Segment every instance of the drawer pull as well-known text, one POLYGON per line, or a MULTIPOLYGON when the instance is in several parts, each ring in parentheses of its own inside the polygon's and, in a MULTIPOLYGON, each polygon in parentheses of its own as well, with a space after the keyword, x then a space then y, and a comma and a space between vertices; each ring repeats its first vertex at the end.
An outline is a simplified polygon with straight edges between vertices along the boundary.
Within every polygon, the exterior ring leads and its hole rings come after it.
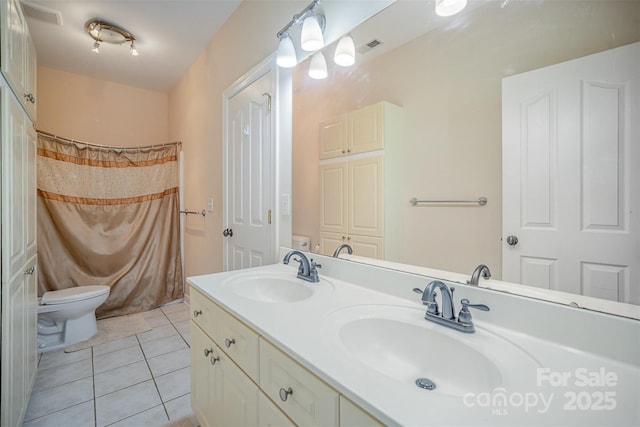
POLYGON ((228 339, 225 339, 225 344, 226 348, 230 348, 232 344, 235 344, 236 342, 234 338, 230 339, 226 338, 228 339))
POLYGON ((202 315, 202 310, 194 310, 193 315, 194 313, 194 317, 199 317, 197 316, 202 315))
POLYGON ((205 347, 204 352, 204 356, 207 357, 209 356, 209 354, 213 353, 213 349, 206 349, 205 347))
POLYGON ((288 389, 280 388, 279 392, 279 396, 282 401, 287 401, 288 397, 288 396, 293 394, 292 388, 290 386, 288 389))
POLYGON ((216 363, 216 362, 220 361, 220 357, 218 356, 211 356, 210 361, 211 365, 215 365, 216 363))

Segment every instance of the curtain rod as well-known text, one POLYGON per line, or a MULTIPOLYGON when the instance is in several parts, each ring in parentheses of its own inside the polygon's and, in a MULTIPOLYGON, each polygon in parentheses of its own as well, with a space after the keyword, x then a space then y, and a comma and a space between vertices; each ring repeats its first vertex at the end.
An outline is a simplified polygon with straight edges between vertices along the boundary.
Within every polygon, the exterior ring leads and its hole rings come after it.
POLYGON ((74 143, 78 143, 90 146, 107 149, 134 150, 154 149, 158 149, 175 144, 181 149, 182 142, 180 141, 169 143, 150 145, 146 146, 134 147, 112 146, 98 144, 86 142, 82 141, 63 137, 47 132, 36 129, 36 132, 41 135, 54 138, 65 142, 74 143))

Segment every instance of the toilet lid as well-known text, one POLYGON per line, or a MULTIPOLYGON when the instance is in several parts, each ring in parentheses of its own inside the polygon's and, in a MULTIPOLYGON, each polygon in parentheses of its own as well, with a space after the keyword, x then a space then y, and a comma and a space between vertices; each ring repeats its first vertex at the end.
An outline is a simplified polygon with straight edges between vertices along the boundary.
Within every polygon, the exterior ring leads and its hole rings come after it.
POLYGON ((41 304, 46 305, 59 304, 87 299, 103 295, 108 294, 110 289, 108 286, 98 285, 90 285, 88 286, 79 286, 53 291, 49 291, 44 293, 41 299, 41 304))

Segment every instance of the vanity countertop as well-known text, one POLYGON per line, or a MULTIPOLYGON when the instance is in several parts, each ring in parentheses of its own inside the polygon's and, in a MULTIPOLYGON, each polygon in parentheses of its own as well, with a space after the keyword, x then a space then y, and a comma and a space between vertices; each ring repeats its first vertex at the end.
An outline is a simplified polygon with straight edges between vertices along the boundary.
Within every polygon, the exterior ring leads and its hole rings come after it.
MULTIPOLYGON (((380 285, 374 288, 341 280, 342 274, 331 274, 350 267, 348 261, 322 258, 321 263, 330 267, 320 269, 321 284, 302 284, 314 288, 313 296, 292 303, 256 301, 233 289, 239 278, 289 274, 295 279, 296 266, 279 264, 188 278, 189 284, 244 322, 331 386, 388 425, 424 426, 429 425, 639 425, 640 369, 638 365, 549 340, 514 329, 500 314, 502 302, 494 301, 490 292, 458 285, 455 294, 456 314, 460 307, 459 298, 469 298, 474 303, 484 303, 491 307, 491 314, 473 311, 477 334, 467 334, 424 320, 425 307, 421 304, 420 295, 408 291, 405 298, 397 295, 400 287, 413 288, 405 273, 398 272, 396 280, 387 284, 395 292, 383 292, 380 285), (373 335, 384 338, 370 342, 363 340, 359 348, 347 348, 350 338, 359 339, 358 321, 373 318, 371 325, 382 322, 373 335), (395 328, 399 314, 415 338, 415 348, 407 345, 395 328), (413 377, 428 377, 437 384, 435 391, 416 387, 413 377), (416 363, 414 352, 436 357, 426 365, 416 363), (497 372, 484 372, 482 360, 489 360, 488 365, 499 367, 497 372), (451 387, 454 379, 470 386, 451 387), (499 378, 498 382, 482 382, 483 378, 499 378), (339 328, 347 323, 354 328, 339 328)), ((545 313, 543 308, 539 313, 524 313, 533 322, 545 313)), ((595 340, 601 331, 581 330, 595 340)), ((640 329, 632 326, 639 334, 628 339, 640 341, 640 329)), ((423 283, 422 290, 430 279, 413 277, 423 283)), ((518 304, 521 299, 513 298, 512 304, 518 304)))

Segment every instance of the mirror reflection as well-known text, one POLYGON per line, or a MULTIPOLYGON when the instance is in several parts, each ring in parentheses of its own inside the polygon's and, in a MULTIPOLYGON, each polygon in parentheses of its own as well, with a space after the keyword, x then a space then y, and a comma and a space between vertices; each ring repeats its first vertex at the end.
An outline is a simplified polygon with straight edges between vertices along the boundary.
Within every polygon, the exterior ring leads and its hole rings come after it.
POLYGON ((478 263, 488 265, 495 279, 640 305, 638 240, 640 223, 638 125, 640 44, 640 1, 491 0, 471 3, 462 12, 447 18, 435 15, 434 2, 398 1, 351 32, 356 48, 356 65, 342 68, 333 62, 334 45, 325 49, 329 76, 321 81, 308 77, 309 60, 298 65, 294 72, 293 124, 293 235, 310 236, 312 250, 331 255, 339 244, 350 243, 355 254, 471 275, 478 263), (409 203, 413 198, 437 203, 409 203), (486 205, 473 202, 485 196, 486 205))

